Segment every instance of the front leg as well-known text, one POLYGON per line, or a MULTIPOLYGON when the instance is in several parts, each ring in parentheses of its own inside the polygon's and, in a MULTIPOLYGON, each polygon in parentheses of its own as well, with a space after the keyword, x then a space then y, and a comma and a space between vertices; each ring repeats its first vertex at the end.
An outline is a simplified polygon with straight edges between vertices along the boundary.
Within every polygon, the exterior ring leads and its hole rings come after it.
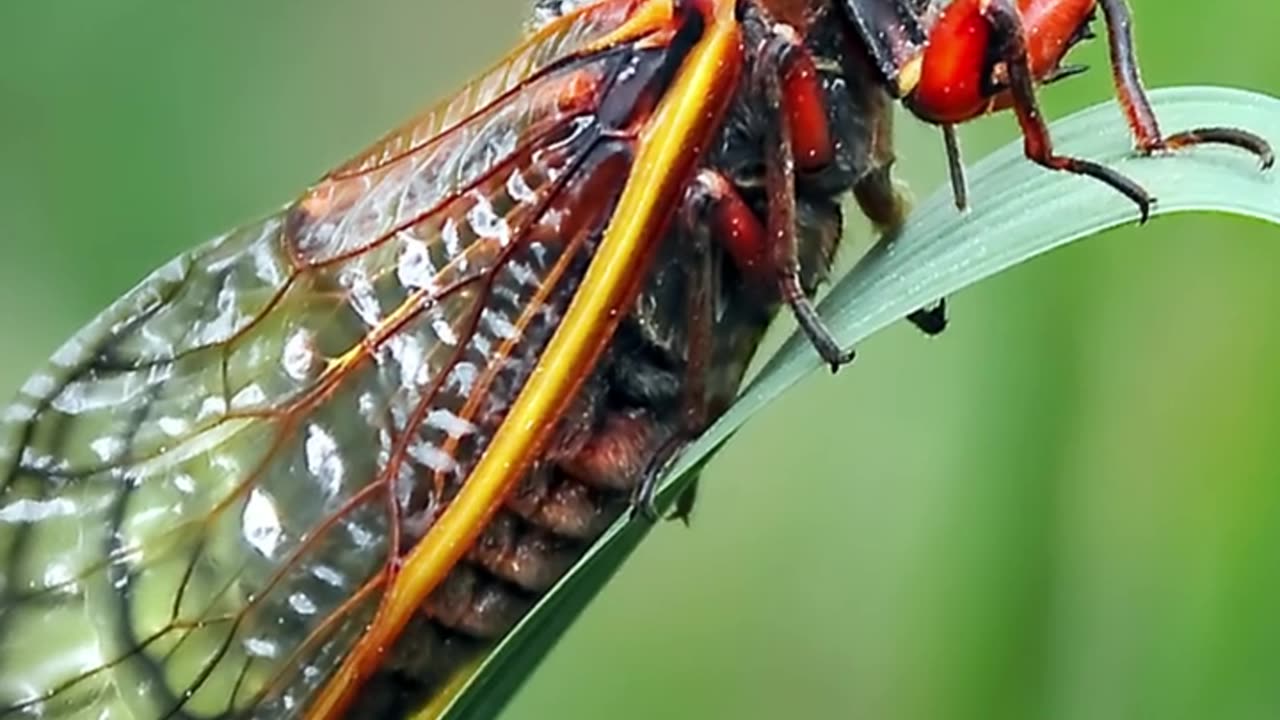
POLYGON ((767 204, 766 228, 769 260, 778 296, 791 310, 801 330, 833 372, 854 359, 855 351, 842 349, 816 310, 813 301, 806 293, 801 279, 796 221, 795 171, 798 148, 805 150, 799 157, 806 161, 813 153, 807 148, 819 146, 818 139, 828 145, 821 151, 829 158, 831 142, 824 111, 821 106, 806 112, 812 105, 806 98, 822 96, 822 89, 812 68, 813 60, 791 26, 777 24, 760 60, 760 78, 767 108, 778 108, 774 120, 768 123, 764 149, 767 204), (803 125, 796 118, 815 119, 803 125), (807 131, 797 135, 798 128, 807 131))
POLYGON ((1142 222, 1148 218, 1151 206, 1155 199, 1135 181, 1113 169, 1086 159, 1056 154, 1048 127, 1040 110, 1035 91, 1035 76, 1030 63, 1025 27, 1020 13, 1014 0, 990 0, 982 5, 981 14, 992 29, 992 52, 1002 63, 1011 95, 1011 99, 1024 139, 1024 152, 1029 159, 1048 168, 1092 177, 1110 186, 1133 201, 1139 208, 1142 222))
POLYGON ((1113 73, 1117 94, 1140 151, 1147 153, 1209 143, 1231 145, 1245 150, 1259 157, 1263 169, 1270 168, 1274 161, 1274 154, 1268 142, 1256 134, 1238 128, 1220 127, 1204 127, 1180 132, 1167 136, 1161 134, 1155 115, 1140 79, 1132 34, 1132 18, 1125 0, 1098 0, 1106 21, 1113 73))

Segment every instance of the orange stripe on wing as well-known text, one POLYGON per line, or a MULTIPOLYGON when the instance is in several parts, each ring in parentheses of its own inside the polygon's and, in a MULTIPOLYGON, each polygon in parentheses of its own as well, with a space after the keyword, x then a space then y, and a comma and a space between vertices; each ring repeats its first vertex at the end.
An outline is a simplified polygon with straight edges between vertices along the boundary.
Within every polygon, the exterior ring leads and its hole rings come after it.
MULTIPOLYGON (((313 720, 332 720, 339 717, 421 605, 467 551, 493 513, 549 439, 554 425, 592 368, 635 295, 657 244, 690 175, 718 127, 736 86, 742 58, 741 38, 732 0, 696 0, 692 3, 704 16, 707 27, 642 132, 636 162, 596 254, 539 363, 460 492, 405 559, 377 617, 328 684, 318 694, 308 716, 313 720)), ((655 0, 654 4, 669 7, 669 0, 655 0)))

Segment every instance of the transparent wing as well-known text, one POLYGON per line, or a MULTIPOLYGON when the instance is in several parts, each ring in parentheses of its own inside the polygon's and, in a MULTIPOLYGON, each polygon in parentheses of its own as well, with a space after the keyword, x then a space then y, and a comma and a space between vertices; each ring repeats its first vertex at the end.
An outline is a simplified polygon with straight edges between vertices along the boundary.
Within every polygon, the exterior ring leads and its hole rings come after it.
POLYGON ((416 120, 323 180, 279 214, 215 240, 160 269, 80 332, 25 384, 0 425, 0 717, 116 718, 290 716, 326 677, 369 621, 391 564, 427 527, 460 486, 534 364, 572 294, 631 169, 631 141, 603 133, 598 113, 611 80, 649 49, 591 51, 592 44, 627 18, 632 2, 606 2, 546 28, 453 100, 416 120))

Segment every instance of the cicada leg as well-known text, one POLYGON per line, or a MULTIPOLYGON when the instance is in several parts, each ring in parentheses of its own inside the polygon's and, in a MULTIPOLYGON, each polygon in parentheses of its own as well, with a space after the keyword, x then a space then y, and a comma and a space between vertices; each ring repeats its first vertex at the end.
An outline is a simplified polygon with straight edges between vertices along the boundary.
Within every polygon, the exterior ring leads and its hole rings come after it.
MULTIPOLYGON (((892 242, 899 233, 911 208, 907 193, 893 178, 892 169, 895 160, 893 146, 893 114, 889 98, 879 88, 870 68, 854 54, 848 54, 842 59, 845 75, 850 78, 849 91, 863 93, 856 100, 856 106, 867 108, 873 124, 872 170, 857 181, 853 188, 853 195, 863 214, 871 221, 882 243, 892 242)), ((946 328, 948 321, 945 298, 932 305, 907 314, 906 319, 925 335, 936 336, 946 328)), ((959 165, 959 150, 956 144, 954 154, 955 172, 953 182, 958 206, 967 204, 963 173, 959 165)), ((954 139, 953 126, 946 125, 943 135, 954 139)))
MULTIPOLYGON (((664 471, 679 452, 702 433, 722 408, 713 407, 714 400, 708 390, 707 379, 711 370, 715 328, 714 303, 719 293, 719 274, 711 250, 713 235, 722 238, 722 242, 731 242, 735 232, 745 220, 748 227, 756 220, 727 179, 712 170, 703 170, 695 178, 687 192, 678 215, 684 241, 681 248, 689 280, 685 293, 687 332, 685 364, 677 425, 673 434, 660 446, 647 467, 637 488, 632 509, 633 516, 638 513, 653 522, 660 516, 655 504, 658 485, 664 471)), ((677 500, 675 511, 668 519, 679 519, 687 524, 696 495, 697 479, 677 500)))
MULTIPOLYGON (((842 349, 818 314, 811 298, 802 286, 796 232, 795 177, 797 164, 804 170, 818 170, 835 155, 825 110, 825 103, 812 58, 793 29, 784 24, 777 24, 762 56, 764 93, 770 107, 778 108, 776 121, 768 124, 770 130, 765 149, 768 210, 766 233, 771 269, 776 273, 778 294, 791 309, 799 325, 823 360, 835 371, 855 358, 853 349, 842 349)), ((892 114, 886 111, 875 113, 875 136, 878 167, 857 183, 853 192, 863 211, 884 236, 893 236, 902 226, 910 206, 892 179, 892 114)), ((906 318, 926 335, 938 335, 946 326, 945 303, 911 312, 906 318)))
POLYGON ((834 372, 854 359, 853 349, 843 349, 822 320, 801 281, 796 222, 795 180, 797 159, 806 164, 818 165, 832 154, 830 137, 821 100, 816 105, 810 98, 821 98, 823 91, 812 68, 813 61, 794 29, 784 24, 776 24, 761 56, 760 78, 767 107, 778 108, 774 121, 768 123, 764 149, 767 202, 766 226, 768 258, 780 298, 791 310, 798 324, 822 359, 834 372))
MULTIPOLYGON (((1110 186, 1138 205, 1142 221, 1146 220, 1155 199, 1135 181, 1112 169, 1091 161, 1055 153, 1047 125, 1039 109, 1034 88, 1036 79, 1028 49, 1027 30, 1015 0, 992 0, 981 5, 981 13, 992 30, 992 54, 1004 61, 1011 101, 1024 137, 1025 154, 1030 159, 1048 168, 1090 176, 1110 186)), ((1140 80, 1133 45, 1130 14, 1124 0, 1098 0, 1107 21, 1112 68, 1118 96, 1139 150, 1148 153, 1206 143, 1226 144, 1242 148, 1258 156, 1264 169, 1272 165, 1274 157, 1270 146, 1264 139, 1241 129, 1217 127, 1199 128, 1164 137, 1140 80)))
POLYGON ((947 160, 949 180, 953 191, 953 202, 956 208, 962 212, 968 209, 968 188, 966 176, 963 165, 962 153, 955 125, 951 123, 945 123, 940 126, 944 142, 944 150, 947 160))
POLYGON ((1025 29, 1015 0, 992 0, 981 5, 981 12, 992 30, 992 54, 1003 61, 1006 69, 1012 105, 1024 138, 1024 151, 1027 158, 1047 168, 1088 176, 1107 184, 1134 202, 1139 209, 1142 222, 1147 219, 1154 199, 1141 185, 1118 171, 1090 160, 1056 153, 1047 124, 1040 109, 1035 91, 1035 75, 1031 65, 1025 29))
POLYGON ((1263 169, 1269 168, 1274 162, 1274 154, 1268 142, 1259 136, 1241 129, 1225 127, 1202 127, 1163 136, 1139 76, 1132 33, 1132 19, 1125 0, 1097 0, 1106 20, 1111 61, 1117 94, 1135 138, 1138 149, 1147 153, 1208 143, 1225 144, 1241 148, 1259 157, 1263 169))

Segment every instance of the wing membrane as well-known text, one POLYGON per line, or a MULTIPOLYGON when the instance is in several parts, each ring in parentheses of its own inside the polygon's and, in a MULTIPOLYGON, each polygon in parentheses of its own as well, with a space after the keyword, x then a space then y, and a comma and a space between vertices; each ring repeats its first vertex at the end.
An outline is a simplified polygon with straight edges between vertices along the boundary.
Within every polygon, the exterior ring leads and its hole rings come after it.
POLYGON ((603 138, 595 111, 608 81, 629 57, 619 49, 573 55, 626 18, 632 4, 614 1, 544 30, 507 62, 471 86, 464 98, 425 116, 333 174, 279 214, 214 241, 160 270, 82 331, 26 384, 0 429, 0 716, 289 717, 321 685, 373 617, 389 577, 388 564, 415 542, 459 490, 535 364, 573 296, 631 169, 634 139, 603 138))
MULTIPOLYGON (((362 153, 330 173, 329 178, 337 179, 365 173, 396 162, 405 155, 423 153, 447 157, 450 151, 441 148, 457 143, 454 132, 463 126, 478 128, 474 115, 487 109, 503 106, 505 97, 526 92, 528 79, 592 51, 634 15, 636 8, 644 4, 644 0, 598 1, 582 9, 566 22, 549 23, 489 71, 468 84, 448 100, 430 109, 391 133, 362 153)), ((483 158, 483 153, 472 160, 483 158)))

